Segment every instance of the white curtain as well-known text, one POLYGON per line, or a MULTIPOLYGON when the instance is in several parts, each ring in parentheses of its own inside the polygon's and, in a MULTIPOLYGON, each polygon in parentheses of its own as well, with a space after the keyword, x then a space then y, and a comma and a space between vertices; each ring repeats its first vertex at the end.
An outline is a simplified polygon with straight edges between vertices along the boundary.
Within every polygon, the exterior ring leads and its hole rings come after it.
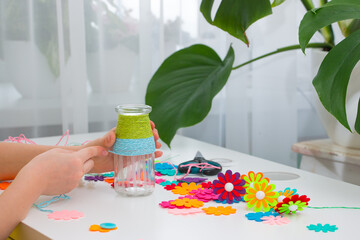
MULTIPOLYGON (((250 48, 206 22, 199 11, 200 0, 153 0, 149 1, 131 0, 5 0, 0 2, 0 140, 5 139, 9 136, 17 136, 23 133, 28 137, 37 137, 63 134, 68 128, 72 134, 108 130, 116 124, 115 106, 124 103, 143 103, 147 84, 153 74, 164 59, 175 51, 196 43, 203 43, 213 47, 223 59, 231 42, 236 52, 236 65, 280 47, 297 43, 297 27, 304 10, 299 1, 288 1, 274 9, 274 14, 254 24, 247 33, 251 43, 250 48)), ((210 115, 201 123, 193 127, 180 130, 180 134, 290 165, 295 165, 295 157, 290 148, 292 144, 300 140, 326 137, 311 104, 311 78, 309 62, 300 52, 289 52, 262 60, 233 72, 226 87, 215 97, 210 115)))

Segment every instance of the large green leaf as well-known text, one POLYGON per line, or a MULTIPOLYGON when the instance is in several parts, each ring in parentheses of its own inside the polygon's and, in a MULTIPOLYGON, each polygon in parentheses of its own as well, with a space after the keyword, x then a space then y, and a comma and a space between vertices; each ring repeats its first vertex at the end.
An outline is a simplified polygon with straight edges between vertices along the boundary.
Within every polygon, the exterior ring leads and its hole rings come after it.
POLYGON ((211 14, 213 6, 214 0, 202 0, 200 10, 207 21, 211 24, 216 26, 225 31, 249 45, 249 42, 245 32, 249 26, 258 20, 268 15, 272 14, 272 10, 271 5, 269 0, 222 0, 216 13, 214 19, 212 19, 211 14))
MULTIPOLYGON (((351 131, 350 127, 347 120, 345 104, 346 102, 346 95, 349 79, 352 71, 357 62, 360 60, 360 29, 350 35, 333 48, 327 55, 323 61, 316 76, 313 81, 313 84, 319 96, 319 98, 325 108, 345 127, 351 131)), ((355 125, 359 125, 359 111, 356 122, 357 121, 355 125)))
POLYGON ((145 103, 153 107, 150 117, 156 124, 161 139, 169 146, 177 130, 182 127, 186 127, 194 125, 202 121, 207 115, 211 108, 212 101, 215 96, 224 86, 232 70, 232 66, 234 61, 234 52, 231 45, 226 56, 223 61, 213 49, 205 45, 197 44, 176 52, 166 59, 158 69, 148 84, 145 103))
POLYGON ((286 1, 284 0, 274 0, 272 4, 270 5, 273 7, 279 6, 280 5, 284 2, 286 1))
POLYGON ((303 52, 305 52, 305 48, 316 31, 335 22, 348 19, 356 19, 360 18, 360 0, 333 0, 320 8, 309 11, 305 14, 300 24, 299 29, 299 42, 302 48, 303 52))

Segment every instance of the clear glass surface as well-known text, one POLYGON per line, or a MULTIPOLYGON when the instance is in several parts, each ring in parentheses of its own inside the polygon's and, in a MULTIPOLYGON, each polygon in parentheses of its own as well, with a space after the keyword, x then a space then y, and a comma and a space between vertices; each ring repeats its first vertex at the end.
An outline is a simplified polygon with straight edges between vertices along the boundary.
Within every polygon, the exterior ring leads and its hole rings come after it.
MULTIPOLYGON (((114 168, 115 175, 114 182, 114 187, 115 191, 122 195, 129 196, 138 196, 149 195, 154 191, 155 185, 154 158, 154 153, 149 154, 132 156, 127 156, 115 154, 114 157, 114 168)), ((149 114, 152 110, 150 106, 138 104, 128 104, 124 105, 120 105, 115 108, 116 112, 120 115, 128 116, 141 115, 149 114)), ((151 128, 150 123, 147 127, 151 128)))

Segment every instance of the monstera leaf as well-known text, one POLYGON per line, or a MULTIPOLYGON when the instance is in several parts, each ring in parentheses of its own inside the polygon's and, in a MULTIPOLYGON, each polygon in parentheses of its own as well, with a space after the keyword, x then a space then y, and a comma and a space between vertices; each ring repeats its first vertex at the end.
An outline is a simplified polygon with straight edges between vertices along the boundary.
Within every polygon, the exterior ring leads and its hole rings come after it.
MULTIPOLYGON (((323 61, 316 76, 313 81, 313 84, 323 105, 342 125, 351 131, 350 127, 347 120, 345 102, 346 104, 346 93, 351 73, 355 65, 360 59, 360 30, 358 30, 345 39, 333 48, 327 55, 323 61)), ((355 126, 356 131, 359 132, 359 113, 358 111, 355 126)))
POLYGON ((356 19, 360 18, 360 0, 333 0, 322 7, 308 12, 304 16, 299 27, 299 42, 302 48, 303 52, 305 52, 305 49, 310 40, 315 33, 322 28, 331 24, 342 20, 351 19, 356 19))
MULTIPOLYGON (((345 127, 351 131, 349 124, 347 120, 345 104, 346 100, 346 93, 350 76, 354 67, 360 58, 360 29, 351 34, 341 42, 334 47, 327 55, 322 63, 316 76, 312 82, 324 107, 345 127)), ((324 27, 338 21, 349 19, 356 19, 360 18, 360 0, 333 0, 322 7, 306 13, 299 27, 299 40, 302 50, 304 51, 315 32, 324 27)), ((356 131, 360 133, 360 116, 358 111, 355 126, 356 131)))
POLYGON ((211 109, 212 101, 215 96, 223 87, 227 81, 232 69, 234 58, 234 52, 231 45, 226 56, 223 61, 213 49, 205 45, 197 44, 176 52, 166 59, 158 69, 148 84, 146 96, 146 104, 153 107, 150 117, 156 124, 161 139, 169 146, 171 141, 179 128, 191 126, 201 122, 207 115, 211 109))
MULTIPOLYGON (((272 14, 272 10, 271 5, 269 0, 223 0, 220 4, 215 15, 214 19, 212 19, 211 14, 213 7, 214 0, 203 0, 201 4, 200 9, 205 19, 211 24, 225 31, 244 42, 245 44, 249 45, 249 42, 245 32, 251 24, 264 17, 268 15, 272 14)), ((275 5, 279 5, 282 1, 277 0, 275 5)))

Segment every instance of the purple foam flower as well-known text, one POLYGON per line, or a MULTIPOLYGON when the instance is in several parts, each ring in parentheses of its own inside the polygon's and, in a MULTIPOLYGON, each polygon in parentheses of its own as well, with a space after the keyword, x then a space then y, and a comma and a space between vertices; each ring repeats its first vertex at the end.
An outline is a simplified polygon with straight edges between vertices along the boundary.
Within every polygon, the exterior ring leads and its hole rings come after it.
POLYGON ((104 176, 100 175, 97 175, 93 176, 85 176, 84 179, 88 181, 96 181, 94 182, 99 181, 104 181, 104 176))
POLYGON ((193 182, 198 183, 203 182, 207 180, 207 178, 199 178, 195 177, 195 178, 188 177, 186 178, 180 179, 179 181, 190 183, 193 182))
POLYGON ((233 174, 231 170, 227 170, 225 174, 225 175, 222 173, 218 173, 218 180, 214 180, 213 183, 214 187, 213 191, 215 194, 219 194, 218 200, 222 202, 222 201, 226 200, 226 202, 230 204, 233 203, 234 199, 237 201, 241 201, 241 196, 245 195, 246 191, 247 190, 243 187, 245 183, 245 179, 240 179, 240 173, 236 172, 233 174))

